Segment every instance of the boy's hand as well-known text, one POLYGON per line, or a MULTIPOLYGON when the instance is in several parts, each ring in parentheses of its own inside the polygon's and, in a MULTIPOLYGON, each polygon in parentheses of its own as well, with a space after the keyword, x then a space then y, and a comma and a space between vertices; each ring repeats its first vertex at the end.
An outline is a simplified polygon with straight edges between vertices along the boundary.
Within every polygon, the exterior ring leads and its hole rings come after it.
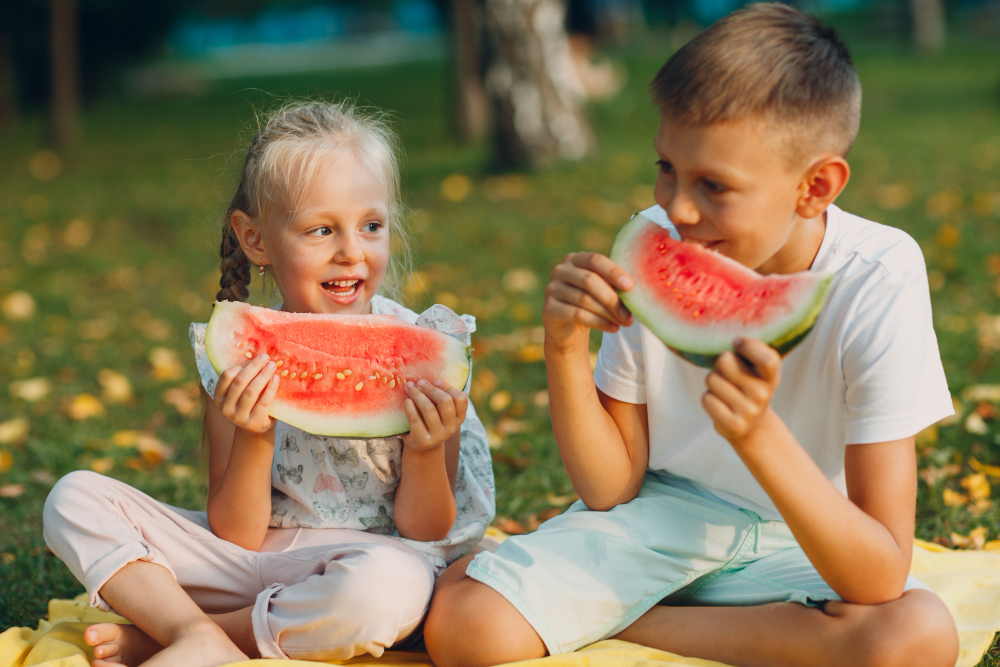
POLYGON ((770 401, 780 381, 780 354, 770 346, 756 339, 737 338, 734 342, 735 353, 727 351, 718 357, 714 369, 706 378, 707 392, 703 395, 702 404, 712 419, 717 432, 736 446, 761 423, 763 418, 770 410, 770 401))
POLYGON ((404 403, 404 409, 410 425, 410 431, 402 436, 404 444, 416 451, 427 451, 440 445, 459 430, 465 419, 468 405, 468 398, 464 392, 451 386, 442 380, 437 380, 432 384, 423 379, 415 383, 411 381, 406 383, 405 390, 408 396, 404 403))
POLYGON ((633 286, 633 282, 626 272, 606 256, 595 253, 582 252, 568 254, 565 259, 552 270, 550 282, 546 289, 542 317, 545 328, 547 342, 562 347, 569 347, 589 340, 589 329, 593 328, 614 333, 621 326, 630 326, 634 319, 618 296, 616 289, 628 290, 633 286))
POLYGON ((274 374, 276 366, 265 353, 255 358, 229 368, 221 374, 215 389, 213 400, 224 416, 239 428, 253 433, 264 434, 274 428, 275 421, 268 413, 279 385, 279 377, 274 374))

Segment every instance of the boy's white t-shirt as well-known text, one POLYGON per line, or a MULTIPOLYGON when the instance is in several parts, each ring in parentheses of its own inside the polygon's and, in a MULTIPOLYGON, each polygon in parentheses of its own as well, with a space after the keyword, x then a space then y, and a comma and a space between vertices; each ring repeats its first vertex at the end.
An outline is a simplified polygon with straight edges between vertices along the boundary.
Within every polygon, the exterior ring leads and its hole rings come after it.
MULTIPOLYGON (((908 437, 954 412, 933 328, 926 268, 919 245, 905 232, 855 216, 830 205, 823 242, 810 270, 834 273, 826 303, 812 331, 781 363, 781 382, 772 399, 771 406, 838 490, 846 495, 844 459, 846 445, 885 442, 908 437)), ((708 370, 694 365, 674 354, 639 322, 614 334, 604 333, 595 372, 595 385, 608 396, 624 402, 647 405, 649 426, 649 468, 685 478, 720 499, 753 511, 767 519, 781 519, 776 507, 727 441, 717 434, 701 402, 708 370)), ((663 209, 657 206, 642 214, 675 232, 663 209)))

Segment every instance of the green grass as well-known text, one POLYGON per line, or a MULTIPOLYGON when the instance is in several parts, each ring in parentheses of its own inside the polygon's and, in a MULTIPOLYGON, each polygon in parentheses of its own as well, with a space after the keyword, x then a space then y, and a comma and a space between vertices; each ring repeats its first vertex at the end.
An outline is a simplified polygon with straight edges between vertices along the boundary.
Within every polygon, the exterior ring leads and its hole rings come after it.
MULTIPOLYGON (((499 516, 526 524, 565 507, 572 490, 556 452, 544 399, 545 377, 532 336, 537 336, 544 283, 552 266, 567 252, 582 248, 607 251, 617 226, 636 208, 651 203, 656 118, 644 89, 664 55, 637 50, 628 55, 629 85, 618 98, 590 109, 600 145, 594 157, 500 180, 487 172, 488 154, 484 145, 460 146, 451 138, 447 68, 445 64, 220 83, 202 97, 153 100, 111 98, 85 109, 82 143, 51 182, 31 176, 28 163, 43 146, 43 121, 34 117, 0 138, 0 298, 17 289, 31 293, 39 311, 28 321, 0 321, 0 422, 19 416, 31 422, 25 441, 0 447, 0 467, 8 453, 13 463, 0 477, 0 485, 24 484, 23 495, 0 499, 0 627, 35 624, 50 597, 74 595, 82 589, 65 567, 44 549, 40 509, 53 480, 74 469, 111 464, 108 473, 175 505, 202 507, 203 474, 185 478, 177 463, 199 470, 200 417, 181 414, 161 398, 165 389, 190 385, 196 375, 185 333, 189 321, 206 321, 217 285, 217 219, 234 184, 234 168, 255 111, 286 95, 347 94, 394 112, 407 153, 404 179, 424 291, 411 292, 409 305, 418 309, 438 300, 478 316, 475 401, 487 425, 503 435, 495 457, 499 516), (74 421, 65 414, 68 401, 83 392, 101 396, 98 372, 108 367, 129 377, 135 398, 88 420, 74 421), (120 430, 147 430, 175 450, 170 463, 143 464, 133 449, 111 443, 120 430), (183 366, 182 376, 164 382, 153 377, 148 355, 155 346, 176 350, 183 366), (49 377, 53 393, 33 404, 14 397, 5 389, 12 380, 49 377), (456 203, 441 197, 441 180, 457 172, 471 178, 472 191, 456 203), (504 275, 515 267, 535 274, 538 286, 521 292, 505 289, 504 275), (65 242, 67 224, 83 219, 94 234, 83 246, 65 242)), ((936 325, 951 392, 958 397, 969 385, 999 381, 1000 357, 978 329, 1000 312, 1000 265, 990 270, 990 256, 1000 252, 1000 67, 996 51, 952 51, 932 60, 859 45, 856 60, 866 93, 862 130, 851 156, 854 178, 838 203, 850 211, 903 228, 921 243, 931 272, 936 325)), ((972 472, 968 458, 1000 466, 1000 420, 985 419, 986 433, 968 433, 960 422, 922 440, 921 469, 953 464, 932 487, 919 483, 917 536, 945 541, 983 525, 993 540, 1000 530, 1000 509, 993 503, 971 512, 967 504, 946 507, 943 491, 966 492, 959 482, 972 472)))

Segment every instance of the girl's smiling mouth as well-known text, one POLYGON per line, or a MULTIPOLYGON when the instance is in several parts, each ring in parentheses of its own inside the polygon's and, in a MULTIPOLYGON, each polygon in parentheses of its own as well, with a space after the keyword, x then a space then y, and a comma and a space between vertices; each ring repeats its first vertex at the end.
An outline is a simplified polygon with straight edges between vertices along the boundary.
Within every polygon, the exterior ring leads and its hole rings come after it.
POLYGON ((345 278, 342 279, 323 282, 322 286, 325 291, 335 303, 342 305, 347 305, 355 301, 359 297, 364 280, 359 278, 345 278))

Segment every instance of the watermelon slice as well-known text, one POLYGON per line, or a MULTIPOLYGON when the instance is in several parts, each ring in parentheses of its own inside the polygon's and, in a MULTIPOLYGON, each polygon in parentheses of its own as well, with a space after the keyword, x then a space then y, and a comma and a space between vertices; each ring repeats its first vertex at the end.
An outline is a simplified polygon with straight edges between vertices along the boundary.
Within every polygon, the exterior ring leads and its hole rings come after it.
POLYGON ((388 315, 339 315, 287 313, 238 302, 216 302, 206 333, 206 351, 217 373, 266 352, 277 365, 281 381, 269 415, 315 435, 368 438, 400 434, 409 430, 404 408, 405 380, 443 380, 454 387, 464 388, 471 369, 471 349, 457 339, 427 327, 413 325, 388 315))
POLYGON ((609 257, 634 278, 634 288, 620 293, 622 300, 640 321, 677 354, 700 366, 712 367, 719 354, 732 348, 733 338, 740 336, 762 340, 784 355, 804 339, 818 318, 833 274, 807 271, 793 274, 763 276, 731 259, 696 244, 675 240, 666 228, 637 213, 617 234, 609 257))

